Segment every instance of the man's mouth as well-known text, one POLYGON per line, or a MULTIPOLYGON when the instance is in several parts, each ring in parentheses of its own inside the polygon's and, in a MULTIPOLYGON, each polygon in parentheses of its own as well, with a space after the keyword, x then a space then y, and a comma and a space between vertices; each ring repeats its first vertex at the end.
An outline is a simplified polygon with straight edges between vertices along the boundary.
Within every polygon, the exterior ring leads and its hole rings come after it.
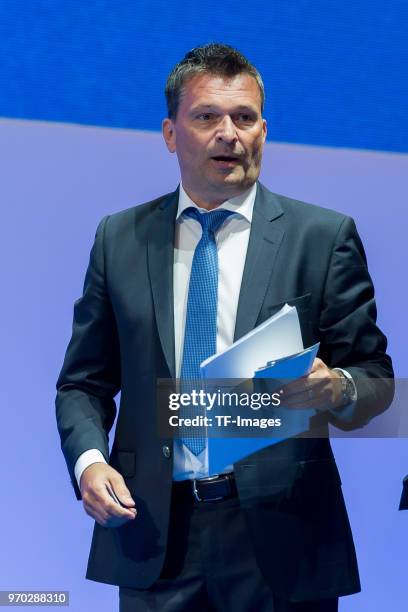
POLYGON ((212 156, 211 159, 216 162, 218 166, 222 166, 227 167, 232 166, 239 162, 240 158, 238 157, 226 155, 220 155, 216 156, 212 156))
POLYGON ((217 161, 236 161, 240 158, 237 157, 224 155, 220 155, 218 156, 214 156, 211 158, 217 161))

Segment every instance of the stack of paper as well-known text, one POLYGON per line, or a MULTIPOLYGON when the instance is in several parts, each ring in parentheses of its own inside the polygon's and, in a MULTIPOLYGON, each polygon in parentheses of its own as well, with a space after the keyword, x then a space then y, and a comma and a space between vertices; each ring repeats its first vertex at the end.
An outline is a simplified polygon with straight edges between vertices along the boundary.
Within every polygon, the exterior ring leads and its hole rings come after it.
MULTIPOLYGON (((296 309, 286 304, 280 311, 223 351, 203 361, 201 365, 201 373, 204 385, 208 382, 212 388, 216 383, 216 379, 257 379, 262 378, 273 379, 279 387, 279 379, 294 379, 309 373, 318 350, 318 344, 304 350, 298 316, 296 309)), ((279 442, 286 438, 306 431, 309 427, 309 418, 315 414, 315 410, 286 410, 282 408, 270 408, 272 417, 281 416, 282 425, 279 429, 279 437, 248 437, 242 438, 214 437, 214 428, 209 432, 208 445, 209 475, 220 473, 235 462, 265 447, 279 442)))
POLYGON ((303 350, 303 345, 298 315, 295 307, 291 307, 286 304, 282 309, 263 323, 249 332, 223 351, 208 358, 201 363, 201 373, 204 378, 252 378, 256 370, 262 367, 270 361, 275 360, 295 354, 303 350))

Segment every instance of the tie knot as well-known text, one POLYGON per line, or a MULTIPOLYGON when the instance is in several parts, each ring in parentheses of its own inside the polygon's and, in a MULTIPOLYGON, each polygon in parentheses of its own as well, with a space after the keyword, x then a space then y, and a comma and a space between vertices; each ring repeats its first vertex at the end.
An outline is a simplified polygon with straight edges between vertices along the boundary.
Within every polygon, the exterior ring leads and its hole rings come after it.
POLYGON ((228 217, 236 213, 232 211, 224 210, 225 209, 218 210, 214 210, 210 212, 206 213, 200 213, 197 208, 190 207, 184 210, 184 214, 189 217, 194 218, 200 223, 202 227, 203 233, 215 233, 228 217))

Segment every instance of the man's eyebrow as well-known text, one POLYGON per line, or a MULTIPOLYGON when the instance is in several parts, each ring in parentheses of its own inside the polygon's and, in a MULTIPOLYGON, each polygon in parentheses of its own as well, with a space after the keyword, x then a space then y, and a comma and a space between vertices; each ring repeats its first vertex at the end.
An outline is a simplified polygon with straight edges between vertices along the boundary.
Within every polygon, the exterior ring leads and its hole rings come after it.
MULTIPOLYGON (((216 110, 220 110, 220 108, 217 104, 211 103, 199 103, 192 107, 190 111, 192 114, 200 110, 209 109, 216 110)), ((247 111, 254 112, 258 112, 254 106, 246 104, 241 104, 233 107, 232 112, 247 111)))
POLYGON ((209 109, 216 109, 217 107, 216 105, 212 104, 198 103, 190 109, 190 112, 193 113, 200 110, 209 109))

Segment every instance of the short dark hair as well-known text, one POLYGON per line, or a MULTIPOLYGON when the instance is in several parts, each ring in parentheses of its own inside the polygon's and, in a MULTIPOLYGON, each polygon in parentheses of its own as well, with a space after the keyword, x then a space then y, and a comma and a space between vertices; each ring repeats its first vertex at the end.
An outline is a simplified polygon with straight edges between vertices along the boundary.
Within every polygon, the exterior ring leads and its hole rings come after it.
POLYGON ((185 56, 172 70, 169 75, 166 84, 165 91, 168 113, 168 117, 174 120, 176 118, 184 85, 189 79, 198 74, 205 73, 231 78, 243 73, 250 75, 255 79, 259 87, 261 98, 261 109, 264 109, 265 94, 263 82, 260 74, 256 68, 236 49, 228 45, 217 43, 210 43, 192 49, 185 56))

